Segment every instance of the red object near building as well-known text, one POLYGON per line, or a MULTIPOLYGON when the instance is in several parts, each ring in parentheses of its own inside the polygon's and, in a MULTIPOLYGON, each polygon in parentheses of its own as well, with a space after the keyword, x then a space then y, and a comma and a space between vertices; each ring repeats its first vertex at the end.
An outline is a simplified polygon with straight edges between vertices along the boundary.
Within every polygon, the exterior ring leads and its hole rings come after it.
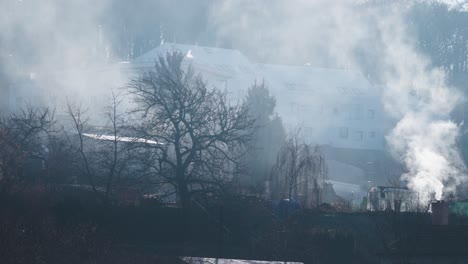
POLYGON ((141 190, 137 188, 119 188, 117 191, 117 198, 118 204, 123 205, 131 205, 136 206, 140 205, 140 202, 142 197, 141 190))

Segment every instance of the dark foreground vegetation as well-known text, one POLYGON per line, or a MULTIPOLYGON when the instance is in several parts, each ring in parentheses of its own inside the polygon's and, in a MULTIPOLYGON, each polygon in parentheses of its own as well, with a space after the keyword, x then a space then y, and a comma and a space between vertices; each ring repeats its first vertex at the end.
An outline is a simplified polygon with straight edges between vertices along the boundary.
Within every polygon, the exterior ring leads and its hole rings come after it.
POLYGON ((155 203, 136 206, 105 206, 98 203, 91 203, 78 197, 64 194, 59 191, 40 192, 36 191, 1 197, 0 256, 3 263, 180 263, 178 256, 191 256, 267 260, 287 260, 308 263, 375 263, 383 256, 412 257, 422 250, 432 250, 437 246, 440 251, 452 255, 462 252, 463 238, 466 230, 458 226, 456 231, 434 230, 428 214, 383 212, 375 213, 346 213, 334 212, 331 207, 321 206, 322 210, 292 210, 286 215, 277 213, 269 202, 250 197, 228 197, 217 199, 203 206, 186 209, 165 206, 155 203))

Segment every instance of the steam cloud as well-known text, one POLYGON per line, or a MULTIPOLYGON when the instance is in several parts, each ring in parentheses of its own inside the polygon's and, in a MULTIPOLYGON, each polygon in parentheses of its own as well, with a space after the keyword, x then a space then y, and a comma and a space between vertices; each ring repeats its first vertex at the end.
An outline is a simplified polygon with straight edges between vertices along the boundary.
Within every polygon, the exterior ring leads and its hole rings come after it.
POLYGON ((466 179, 465 171, 466 169, 456 145, 460 130, 459 126, 450 119, 450 114, 454 108, 463 99, 460 93, 445 83, 446 78, 442 70, 431 68, 430 63, 427 59, 418 54, 411 44, 411 39, 402 26, 402 22, 398 23, 382 20, 379 24, 384 42, 390 44, 385 46, 383 51, 387 66, 386 77, 388 89, 384 93, 384 101, 388 113, 392 114, 400 120, 386 138, 393 152, 402 158, 408 170, 401 178, 408 181, 408 186, 420 195, 421 203, 427 203, 431 198, 442 199, 444 194, 454 193, 456 186, 466 179))
MULTIPOLYGON (((36 93, 29 95, 33 103, 57 105, 57 111, 61 111, 66 97, 78 104, 82 102, 93 112, 101 111, 104 103, 103 96, 109 95, 109 88, 115 88, 119 83, 123 83, 123 78, 119 71, 112 71, 105 67, 109 57, 109 43, 100 25, 100 21, 106 8, 110 1, 74 0, 67 1, 55 0, 43 0, 39 1, 23 0, 5 0, 0 3, 0 40, 2 64, 3 71, 14 80, 20 78, 26 78, 31 77, 34 88, 25 91, 36 93)), ((19 84, 16 89, 20 89, 23 84, 19 84)))
MULTIPOLYGON (((213 18, 218 26, 218 41, 222 43, 234 37, 233 46, 239 46, 254 53, 259 52, 260 59, 272 62, 278 61, 296 63, 311 62, 312 65, 360 69, 368 57, 385 85, 382 95, 383 104, 388 115, 398 123, 386 136, 390 150, 406 165, 407 171, 401 178, 408 182, 408 187, 417 192, 421 203, 428 203, 434 193, 436 199, 441 199, 444 193, 452 192, 465 178, 465 166, 455 145, 460 132, 459 126, 450 120, 450 114, 454 107, 463 99, 461 94, 446 84, 444 72, 431 66, 431 62, 415 49, 414 39, 409 33, 404 15, 409 7, 401 4, 390 4, 382 8, 363 3, 360 7, 353 1, 264 1, 258 2, 233 0, 221 2, 213 11, 213 18)), ((322 98, 331 101, 335 98, 322 98)))

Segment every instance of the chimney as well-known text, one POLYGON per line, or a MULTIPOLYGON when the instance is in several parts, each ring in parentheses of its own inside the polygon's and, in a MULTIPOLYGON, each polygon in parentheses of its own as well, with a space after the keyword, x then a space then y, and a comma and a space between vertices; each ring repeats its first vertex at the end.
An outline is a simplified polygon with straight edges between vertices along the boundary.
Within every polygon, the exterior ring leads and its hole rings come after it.
POLYGON ((431 204, 432 214, 432 224, 435 225, 448 225, 448 220, 449 210, 448 203, 443 200, 439 200, 441 201, 436 201, 431 204))

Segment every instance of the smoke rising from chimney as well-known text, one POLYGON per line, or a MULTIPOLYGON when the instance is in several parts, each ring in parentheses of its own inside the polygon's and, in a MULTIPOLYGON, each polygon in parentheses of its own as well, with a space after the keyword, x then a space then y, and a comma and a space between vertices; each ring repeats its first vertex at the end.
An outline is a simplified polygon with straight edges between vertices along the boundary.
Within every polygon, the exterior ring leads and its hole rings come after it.
MULTIPOLYGON (((420 194, 420 202, 427 203, 433 195, 439 200, 445 193, 454 191, 455 187, 465 179, 465 167, 456 145, 460 132, 460 127, 450 119, 450 113, 463 99, 461 93, 446 84, 444 71, 432 67, 431 62, 415 48, 415 39, 409 32, 405 15, 411 4, 399 3, 389 3, 383 6, 366 3, 357 4, 356 1, 262 1, 262 4, 251 1, 228 0, 218 4, 213 10, 213 19, 218 26, 218 42, 232 41, 232 46, 239 46, 271 62, 271 58, 293 63, 300 63, 300 60, 312 62, 312 65, 345 68, 350 64, 353 69, 362 69, 362 57, 371 59, 377 75, 385 85, 382 94, 382 103, 388 115, 396 124, 386 137, 389 149, 407 167, 407 172, 400 178, 408 182, 408 187, 420 194)), ((322 98, 324 102, 331 102, 338 98, 322 98)))

